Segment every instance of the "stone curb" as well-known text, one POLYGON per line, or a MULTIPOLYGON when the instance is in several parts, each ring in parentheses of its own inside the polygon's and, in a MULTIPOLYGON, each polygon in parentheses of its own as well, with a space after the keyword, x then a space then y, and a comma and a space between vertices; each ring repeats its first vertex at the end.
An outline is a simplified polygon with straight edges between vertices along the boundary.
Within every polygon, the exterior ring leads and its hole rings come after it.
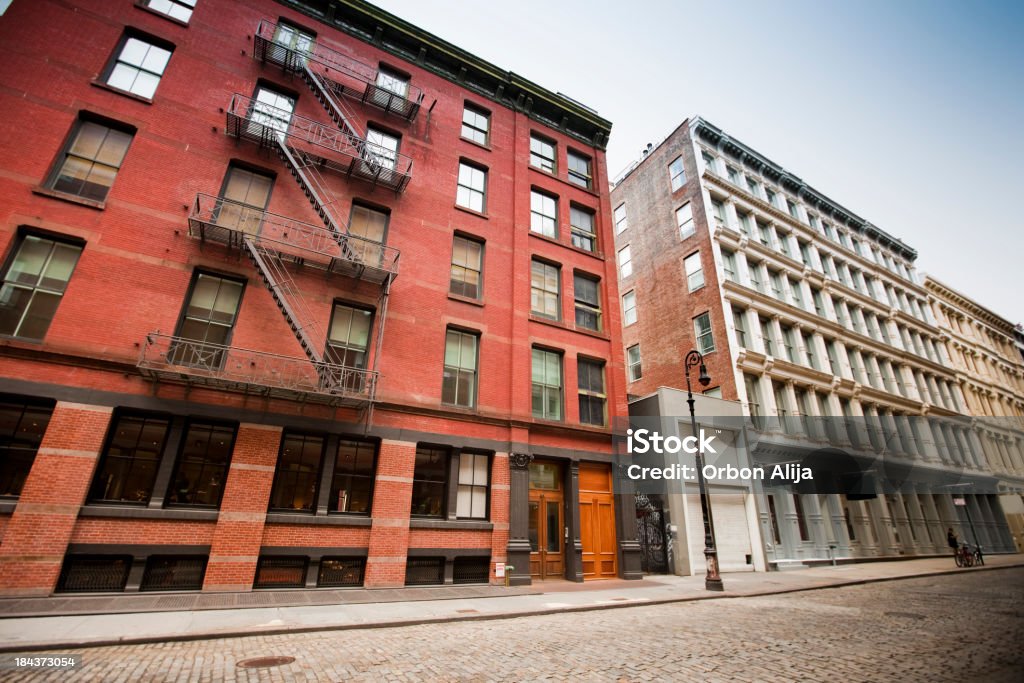
POLYGON ((23 643, 16 646, 0 645, 0 653, 21 652, 34 652, 174 642, 183 642, 271 635, 283 635, 346 630, 392 628, 440 623, 501 620, 566 613, 577 613, 670 604, 695 601, 734 599, 796 593, 869 584, 982 571, 996 571, 1024 567, 1024 562, 1006 565, 948 569, 908 575, 843 580, 821 585, 774 588, 733 594, 713 593, 647 600, 632 600, 615 603, 538 609, 516 612, 419 618, 351 624, 257 628, 176 635, 129 637, 73 643, 23 643))

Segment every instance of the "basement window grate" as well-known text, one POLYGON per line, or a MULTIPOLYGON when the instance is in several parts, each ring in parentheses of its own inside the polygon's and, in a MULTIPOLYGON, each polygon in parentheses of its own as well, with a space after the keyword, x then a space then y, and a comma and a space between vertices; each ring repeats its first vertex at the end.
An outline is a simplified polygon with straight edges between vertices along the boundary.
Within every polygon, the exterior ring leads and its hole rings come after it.
POLYGON ((442 585, 444 580, 444 572, 445 558, 420 558, 407 558, 405 586, 436 585, 442 585))

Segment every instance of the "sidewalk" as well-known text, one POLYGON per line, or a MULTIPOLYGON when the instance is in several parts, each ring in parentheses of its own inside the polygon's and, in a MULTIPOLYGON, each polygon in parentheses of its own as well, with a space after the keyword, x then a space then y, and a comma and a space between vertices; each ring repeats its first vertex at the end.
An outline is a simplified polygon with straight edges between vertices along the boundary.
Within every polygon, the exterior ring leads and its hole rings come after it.
POLYGON ((495 619, 569 611, 581 611, 704 599, 728 599, 736 597, 782 593, 932 575, 998 570, 1009 567, 1024 567, 1024 554, 987 556, 985 568, 957 569, 951 557, 841 565, 768 573, 735 573, 723 575, 725 593, 706 592, 703 577, 652 576, 641 581, 589 582, 583 585, 555 581, 517 589, 483 586, 379 591, 379 597, 388 601, 372 602, 375 591, 357 591, 361 601, 349 600, 344 604, 254 607, 249 608, 17 617, 6 616, 0 620, 0 652, 66 649, 84 646, 153 642, 353 628, 375 628, 472 619, 495 619))

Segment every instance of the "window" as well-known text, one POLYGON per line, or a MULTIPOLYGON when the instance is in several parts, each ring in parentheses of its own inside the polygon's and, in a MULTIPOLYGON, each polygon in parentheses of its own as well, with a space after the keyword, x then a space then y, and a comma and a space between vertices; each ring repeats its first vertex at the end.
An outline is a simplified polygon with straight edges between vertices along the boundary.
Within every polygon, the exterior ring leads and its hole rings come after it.
POLYGON ((627 246, 618 251, 618 260, 620 273, 620 277, 624 278, 632 275, 633 270, 632 265, 630 248, 627 244, 627 246))
POLYGON ((753 219, 750 213, 748 213, 737 211, 737 215, 739 223, 740 232, 749 237, 751 233, 753 219))
MULTIPOLYGON (((312 48, 315 38, 313 35, 285 22, 280 22, 277 26, 272 40, 276 44, 298 53, 301 63, 305 63, 305 57, 312 53, 312 48)), ((290 62, 286 53, 279 57, 281 57, 290 62)))
POLYGON ((615 225, 616 235, 621 233, 628 227, 625 203, 618 205, 614 210, 613 215, 615 225))
POLYGON ((735 254, 732 251, 722 250, 723 271, 726 279, 732 281, 738 281, 737 275, 735 254))
POLYGON ((222 346, 228 346, 232 330, 236 320, 244 285, 239 281, 197 271, 193 277, 189 295, 175 336, 194 343, 180 344, 168 354, 168 360, 172 363, 201 366, 219 369, 224 362, 225 352, 222 346))
POLYGON ((73 245, 34 235, 28 234, 22 236, 0 287, 0 334, 39 340, 43 339, 59 305, 82 250, 81 245, 73 245))
POLYGON ((748 348, 745 326, 745 321, 746 311, 737 309, 733 311, 734 327, 737 339, 737 342, 740 347, 748 348))
POLYGON ((716 161, 715 157, 710 154, 706 151, 702 150, 701 155, 705 168, 714 174, 716 171, 716 161))
POLYGON ((102 457, 93 480, 90 499, 94 501, 135 503, 141 505, 147 504, 151 497, 158 466, 163 450, 169 428, 169 420, 162 417, 123 414, 115 416, 102 457))
POLYGON ((753 179, 747 176, 746 181, 747 187, 750 194, 756 197, 760 196, 759 188, 759 184, 753 179))
POLYGON ((741 185, 741 177, 739 171, 735 168, 731 166, 727 166, 727 171, 728 177, 730 182, 737 186, 741 185))
POLYGON ((473 106, 467 103, 464 107, 461 134, 462 137, 482 145, 487 145, 489 140, 489 136, 490 114, 486 111, 473 106))
POLYGON ((395 170, 400 142, 400 137, 370 126, 367 129, 365 151, 363 157, 374 168, 379 167, 389 170, 395 170))
POLYGON ((254 589, 266 588, 270 589, 291 588, 304 588, 309 561, 307 556, 260 556, 258 561, 253 584, 254 589))
POLYGON ((763 343, 766 355, 773 355, 773 336, 771 328, 771 324, 768 319, 759 317, 759 323, 761 330, 763 343))
POLYGON ((283 438, 275 471, 270 501, 270 509, 312 512, 316 507, 319 474, 324 447, 324 438, 317 435, 286 433, 283 438))
POLYGON ((794 494, 792 498, 797 519, 800 538, 801 541, 806 541, 810 540, 805 513, 804 512, 800 494, 794 494))
POLYGON ((772 246, 771 228, 767 224, 756 222, 760 244, 770 247, 772 246))
POLYGON ((576 247, 593 253, 596 249, 596 236, 594 226, 594 213, 574 206, 570 206, 570 220, 572 244, 576 247))
POLYGON ((444 448, 419 445, 416 449, 411 506, 411 515, 422 517, 445 517, 445 507, 448 472, 449 450, 444 448))
POLYGON ((556 320, 560 320, 560 269, 556 266, 541 261, 533 260, 531 264, 531 310, 535 314, 556 320))
POLYGON ((590 188, 592 179, 591 174, 591 163, 590 159, 574 152, 570 150, 567 154, 568 180, 572 183, 585 188, 590 188))
POLYGON ((637 314, 636 305, 637 307, 635 292, 628 292, 622 296, 623 314, 623 325, 626 326, 634 324, 637 322, 637 314))
POLYGON ((605 410, 606 404, 606 397, 604 383, 604 366, 602 362, 587 360, 580 358, 578 363, 579 412, 581 424, 604 426, 606 422, 605 410))
POLYGON ((457 518, 486 519, 488 511, 488 490, 490 457, 486 454, 481 454, 462 452, 459 455, 459 470, 456 503, 456 514, 457 518))
POLYGON ((765 195, 768 202, 773 206, 778 207, 778 195, 772 189, 765 187, 765 195))
POLYGON ((676 220, 680 233, 680 237, 685 239, 695 233, 691 204, 687 203, 676 210, 676 220))
POLYGON ((601 331, 601 309, 599 281, 594 278, 576 273, 574 277, 575 319, 577 326, 583 328, 595 331, 601 331))
POLYGON ((228 201, 217 201, 213 215, 214 222, 218 225, 233 230, 253 234, 258 232, 264 218, 263 213, 268 203, 274 180, 271 176, 230 165, 224 180, 220 198, 228 201))
POLYGON ((182 442, 182 450, 175 467, 172 483, 167 499, 169 505, 218 507, 221 501, 235 439, 235 429, 229 426, 195 422, 189 424, 182 442))
POLYGON ((133 133, 83 119, 78 122, 58 165, 53 171, 47 185, 52 190, 77 196, 87 200, 101 202, 105 200, 133 137, 133 133))
POLYGON ((793 328, 786 326, 781 326, 783 344, 785 349, 786 359, 791 362, 796 363, 795 343, 794 332, 793 328))
POLYGON ((790 236, 787 234, 776 230, 776 237, 779 247, 779 249, 785 256, 792 257, 789 244, 790 236))
POLYGON ((193 11, 196 4, 196 0, 142 0, 142 5, 152 10, 187 24, 191 17, 193 11))
POLYGON ((694 323, 695 337, 698 349, 703 355, 714 351, 715 349, 713 338, 709 313, 704 313, 694 318, 694 323))
POLYGON ((106 84, 114 88, 148 99, 152 98, 171 56, 171 49, 151 43, 148 39, 143 39, 129 34, 124 37, 116 55, 109 66, 106 77, 106 84))
POLYGON ((814 340, 812 336, 808 334, 802 334, 802 339, 805 349, 805 353, 808 366, 816 370, 820 369, 818 365, 814 347, 814 340))
POLYGON ((378 71, 376 79, 376 84, 378 88, 394 94, 405 99, 407 95, 409 87, 409 77, 403 74, 381 67, 378 71))
POLYGON ((714 387, 703 391, 702 394, 709 397, 721 399, 723 396, 721 387, 714 387))
POLYGON ((717 225, 724 227, 728 226, 727 216, 724 203, 712 197, 711 202, 714 217, 717 225))
POLYGON ((686 182, 685 172, 682 158, 678 157, 670 164, 669 168, 671 187, 673 192, 681 188, 686 182))
POLYGON ((816 314, 821 317, 826 317, 826 312, 824 306, 822 295, 822 291, 820 289, 812 288, 812 297, 816 314))
POLYGON ((835 341, 829 340, 826 344, 826 348, 830 370, 834 376, 841 376, 841 370, 838 358, 838 353, 835 341))
POLYGON ((264 133, 264 128, 269 128, 280 134, 287 133, 295 106, 295 98, 259 85, 255 91, 253 108, 249 116, 250 124, 248 132, 262 137, 264 133))
POLYGON ((456 204, 480 213, 485 212, 485 207, 487 171, 460 161, 459 169, 456 204))
POLYGON ((751 417, 755 428, 760 429, 762 424, 760 419, 761 413, 758 390, 758 378, 750 375, 744 374, 744 383, 747 400, 748 413, 751 417))
POLYGON ((562 378, 561 355, 556 352, 535 348, 532 351, 532 412, 534 417, 551 420, 562 420, 562 378))
POLYGON ((372 266, 381 264, 383 259, 383 251, 382 246, 386 239, 387 228, 389 219, 389 213, 353 202, 349 218, 348 233, 358 239, 347 240, 350 249, 361 258, 363 262, 372 266))
POLYGON ((689 291, 692 292, 703 287, 705 283, 699 251, 684 258, 684 265, 687 281, 689 291))
POLYGON ((783 301, 782 277, 780 272, 778 271, 769 270, 769 280, 774 298, 779 301, 783 301))
MULTIPOLYGON (((325 356, 329 362, 349 368, 360 370, 367 368, 369 338, 372 330, 372 311, 336 303, 333 310, 328 336, 325 356)), ((359 390, 362 388, 363 377, 359 372, 347 373, 343 379, 347 388, 359 390)))
POLYGON ((122 592, 126 586, 133 558, 125 555, 76 555, 68 554, 64 560, 57 586, 56 592, 122 592))
POLYGON ((799 218, 799 213, 797 205, 795 200, 791 198, 787 197, 787 203, 788 211, 791 216, 795 218, 799 218))
POLYGON ((627 349, 627 372, 629 381, 636 381, 642 378, 641 356, 640 345, 633 345, 627 349))
POLYGON ((538 137, 531 135, 530 146, 530 165, 541 169, 550 173, 555 173, 556 167, 556 155, 554 143, 538 137))
POLYGON ((557 199, 532 189, 531 194, 531 231, 553 238, 557 237, 557 199))
POLYGON ((448 328, 446 335, 444 359, 442 394, 442 403, 465 407, 474 407, 476 398, 478 351, 479 337, 475 334, 448 328))
POLYGON ((799 281, 793 280, 789 280, 790 290, 792 295, 793 305, 799 308, 804 308, 804 305, 801 285, 799 281))
POLYGON ((453 240, 453 248, 450 279, 450 293, 474 299, 480 299, 482 292, 481 288, 482 280, 482 262, 483 244, 475 240, 456 235, 453 240))
POLYGON ((370 515, 375 471, 376 447, 373 442, 355 440, 342 438, 339 442, 335 460, 328 508, 330 512, 361 514, 370 515))
POLYGON ((207 556, 188 556, 152 555, 147 557, 144 571, 140 586, 140 591, 166 591, 183 590, 196 591, 201 590, 207 563, 207 556))
POLYGON ((36 405, 13 399, 0 399, 0 496, 19 496, 32 466, 53 410, 52 406, 36 405))

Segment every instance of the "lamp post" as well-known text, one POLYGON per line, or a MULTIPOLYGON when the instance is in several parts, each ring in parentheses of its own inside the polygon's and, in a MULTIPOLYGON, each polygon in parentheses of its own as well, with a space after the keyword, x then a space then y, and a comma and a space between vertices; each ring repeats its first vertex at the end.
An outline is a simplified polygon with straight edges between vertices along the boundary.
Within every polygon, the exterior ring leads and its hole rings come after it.
MULTIPOLYGON (((724 587, 719 571, 712 513, 703 472, 703 450, 699 446, 695 458, 701 507, 705 536, 705 551, 706 568, 705 589, 712 591, 724 591, 724 587)), ((692 350, 685 356, 685 371, 689 406, 693 436, 700 443, 701 441, 695 416, 695 402, 692 392, 690 377, 690 369, 699 365, 698 382, 706 388, 710 382, 702 354, 696 350, 692 350)))

